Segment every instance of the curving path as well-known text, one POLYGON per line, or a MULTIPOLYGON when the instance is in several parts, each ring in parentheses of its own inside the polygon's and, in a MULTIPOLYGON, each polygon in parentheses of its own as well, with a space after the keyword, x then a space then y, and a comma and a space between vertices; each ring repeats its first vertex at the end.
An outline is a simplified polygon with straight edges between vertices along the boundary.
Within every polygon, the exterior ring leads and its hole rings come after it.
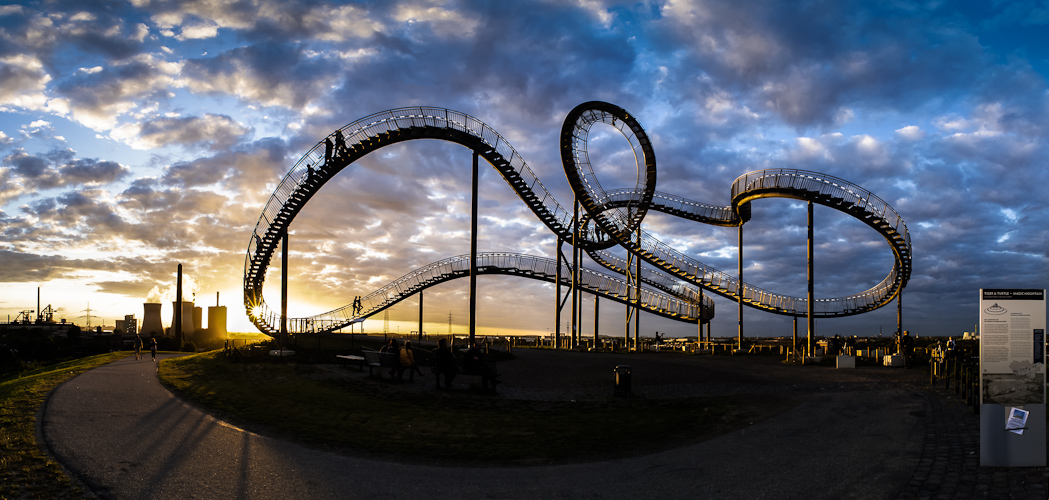
MULTIPOLYGON (((157 380, 154 363, 127 358, 82 374, 54 390, 42 413, 41 434, 54 456, 102 498, 208 499, 369 498, 728 498, 884 499, 896 497, 912 480, 921 458, 925 429, 927 399, 903 378, 910 374, 899 370, 863 369, 847 372, 825 369, 798 370, 759 360, 740 365, 741 358, 706 358, 662 355, 643 357, 648 362, 674 370, 708 370, 720 374, 717 390, 774 391, 802 398, 802 404, 787 413, 738 432, 674 450, 636 458, 559 466, 472 469, 399 464, 331 454, 246 432, 223 423, 173 397, 157 380), (793 380, 782 381, 784 372, 796 374, 793 380)), ((513 369, 521 370, 553 363, 560 367, 571 353, 523 352, 513 369)), ((601 357, 578 356, 580 374, 591 369, 585 363, 601 357)), ((509 362, 506 387, 513 388, 509 362)), ((414 384, 408 390, 422 390, 429 384, 414 384)), ((637 373, 635 390, 645 390, 637 373)))

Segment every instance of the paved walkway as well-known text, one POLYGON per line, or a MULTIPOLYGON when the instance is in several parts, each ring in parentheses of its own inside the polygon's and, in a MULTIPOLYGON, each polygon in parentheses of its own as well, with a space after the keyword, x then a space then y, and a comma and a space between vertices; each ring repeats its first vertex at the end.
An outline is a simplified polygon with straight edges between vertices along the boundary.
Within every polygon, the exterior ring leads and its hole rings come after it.
MULTIPOLYGON (((995 469, 978 467, 978 424, 969 409, 939 390, 926 388, 921 371, 863 367, 855 370, 785 367, 768 357, 708 357, 661 355, 622 355, 634 368, 634 390, 641 397, 730 393, 796 395, 803 403, 783 415, 701 443, 641 457, 581 464, 511 468, 465 468, 400 464, 332 454, 246 432, 219 421, 173 397, 158 381, 154 362, 127 358, 82 374, 56 389, 43 410, 41 432, 52 454, 100 497, 125 499, 412 498, 770 498, 826 499, 959 498, 1047 498, 1045 468, 995 469)), ((544 398, 601 398, 611 392, 612 366, 625 362, 612 355, 520 351, 518 361, 502 364, 505 381, 499 397, 544 398)), ((433 390, 429 377, 411 384, 396 384, 399 390, 433 390)))

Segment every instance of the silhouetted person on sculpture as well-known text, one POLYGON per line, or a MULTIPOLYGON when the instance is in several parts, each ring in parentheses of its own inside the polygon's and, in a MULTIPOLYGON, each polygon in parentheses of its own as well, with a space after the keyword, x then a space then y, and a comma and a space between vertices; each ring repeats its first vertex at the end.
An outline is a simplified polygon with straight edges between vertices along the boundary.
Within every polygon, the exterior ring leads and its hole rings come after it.
POLYGON ((334 135, 335 139, 335 151, 336 155, 341 155, 346 148, 345 140, 344 136, 340 130, 336 130, 334 135))
POLYGON ((434 366, 438 385, 443 374, 444 378, 444 387, 450 389, 452 382, 458 373, 458 369, 451 348, 448 344, 446 339, 442 338, 438 342, 438 347, 434 353, 434 366))

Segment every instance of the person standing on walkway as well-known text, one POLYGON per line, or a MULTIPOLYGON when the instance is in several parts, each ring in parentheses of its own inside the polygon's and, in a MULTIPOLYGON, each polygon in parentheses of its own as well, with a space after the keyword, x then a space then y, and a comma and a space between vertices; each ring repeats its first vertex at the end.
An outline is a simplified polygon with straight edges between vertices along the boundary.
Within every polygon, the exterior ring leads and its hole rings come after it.
POLYGON ((439 383, 442 374, 444 377, 444 385, 446 389, 450 389, 453 381, 459 371, 455 361, 452 350, 449 346, 445 337, 438 340, 438 347, 434 353, 435 372, 439 383))
POLYGON ((140 359, 143 342, 140 336, 136 334, 136 337, 134 341, 135 359, 138 360, 140 359))
POLYGON ((151 343, 150 347, 152 359, 154 361, 156 361, 157 343, 156 338, 154 337, 152 338, 151 339, 151 343))

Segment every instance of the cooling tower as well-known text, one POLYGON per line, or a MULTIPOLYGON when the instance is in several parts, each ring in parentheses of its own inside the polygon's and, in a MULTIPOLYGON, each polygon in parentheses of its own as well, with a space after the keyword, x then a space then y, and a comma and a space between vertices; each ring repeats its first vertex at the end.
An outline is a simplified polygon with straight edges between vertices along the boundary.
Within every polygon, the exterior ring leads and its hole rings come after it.
MULTIPOLYGON (((184 340, 189 339, 194 331, 194 303, 191 301, 183 301, 181 322, 184 340)), ((173 301, 172 304, 173 308, 172 325, 176 324, 175 319, 175 315, 178 309, 177 304, 179 303, 173 301)), ((171 333, 177 337, 177 333, 173 329, 171 333)))
POLYGON ((212 338, 224 339, 227 335, 227 312, 225 306, 215 306, 211 307, 208 307, 208 329, 212 338))
POLYGON ((158 303, 144 303, 144 314, 142 324, 140 330, 141 334, 147 336, 162 336, 164 333, 164 328, 161 321, 161 310, 162 304, 158 303))
POLYGON ((202 316, 202 307, 193 307, 193 331, 198 332, 203 329, 202 324, 203 317, 202 316))

